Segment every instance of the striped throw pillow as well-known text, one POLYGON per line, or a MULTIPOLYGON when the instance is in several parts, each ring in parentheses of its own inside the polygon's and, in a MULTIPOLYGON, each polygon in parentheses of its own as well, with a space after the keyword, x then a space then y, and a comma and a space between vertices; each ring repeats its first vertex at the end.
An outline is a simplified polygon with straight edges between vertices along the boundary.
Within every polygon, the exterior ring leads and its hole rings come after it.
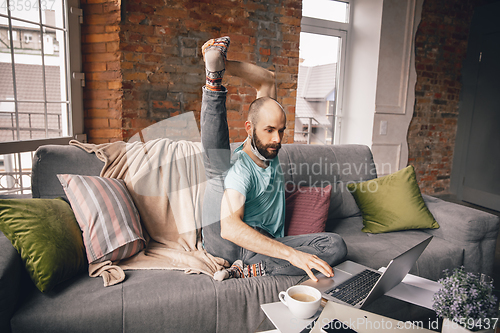
POLYGON ((83 238, 89 263, 95 263, 109 260, 114 261, 124 259, 132 256, 143 249, 145 244, 138 212, 128 191, 123 181, 119 179, 77 175, 61 174, 58 177, 70 202, 76 218, 83 234, 83 238))

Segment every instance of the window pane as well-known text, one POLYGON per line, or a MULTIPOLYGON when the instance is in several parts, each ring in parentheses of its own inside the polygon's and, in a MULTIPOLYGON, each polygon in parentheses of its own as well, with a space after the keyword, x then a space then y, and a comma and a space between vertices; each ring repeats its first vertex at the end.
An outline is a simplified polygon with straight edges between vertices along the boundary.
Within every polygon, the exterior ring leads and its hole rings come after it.
POLYGON ((299 58, 303 66, 315 66, 338 62, 340 47, 340 38, 338 37, 302 32, 300 34, 299 58))
MULTIPOLYGON (((0 17, 0 25, 2 30, 0 30, 1 31, 0 35, 2 39, 2 41, 6 42, 9 40, 10 40, 8 35, 7 34, 8 22, 8 18, 1 16, 0 17)), ((1 5, 0 7, 0 14, 8 15, 7 14, 7 13, 1 5)), ((6 45, 2 45, 3 48, 6 45)))
MULTIPOLYGON (((52 102, 63 102, 68 100, 66 68, 66 58, 64 42, 65 40, 65 33, 64 31, 47 28, 44 34, 44 52, 46 92, 47 101, 52 102)), ((50 138, 69 135, 69 128, 68 105, 65 103, 47 103, 48 119, 48 134, 50 138)))
POLYGON ((60 0, 56 1, 54 0, 50 0, 46 2, 46 7, 42 6, 42 23, 49 26, 61 28, 64 28, 63 4, 63 1, 60 0))
POLYGON ((44 35, 44 52, 45 74, 46 93, 47 101, 67 101, 66 80, 66 63, 64 51, 64 32, 47 29, 44 35))
POLYGON ((315 144, 333 144, 333 139, 335 126, 335 117, 338 63, 341 40, 339 37, 321 35, 301 32, 300 37, 300 50, 299 54, 300 60, 298 79, 296 110, 296 124, 295 141, 299 142, 315 144))
POLYGON ((66 104, 54 103, 47 103, 47 115, 48 137, 53 138, 60 137, 64 135, 68 135, 67 130, 67 124, 68 118, 66 115, 66 104))
POLYGON ((10 3, 11 15, 14 18, 20 18, 24 20, 27 20, 34 23, 39 23, 40 21, 39 4, 38 0, 10 0, 9 3, 10 3))
MULTIPOLYGON (((70 133, 68 110, 69 110, 68 100, 65 44, 66 32, 48 27, 43 27, 43 34, 40 33, 40 25, 27 23, 16 19, 12 19, 12 26, 14 49, 10 50, 10 39, 0 57, 0 73, 5 80, 0 80, 0 141, 5 142, 11 141, 56 138, 70 133), (14 55, 14 71, 12 71, 11 50, 14 55)), ((7 18, 1 18, 6 25, 1 32, 0 36, 8 36, 8 22, 7 18)), ((47 23, 52 26, 57 25, 56 18, 53 14, 52 21, 47 23)))
POLYGON ((46 125, 44 103, 24 103, 20 102, 18 105, 19 122, 20 132, 20 136, 19 140, 24 140, 41 139, 46 138, 45 123, 46 125))
MULTIPOLYGON (((10 101, 14 101, 14 95, 12 71, 10 48, 10 37, 8 29, 8 19, 0 16, 0 97, 0 141, 11 141, 17 139, 17 133, 15 130, 15 103, 10 101)), ((0 13, 4 13, 4 7, 0 9, 0 13)), ((14 35, 13 42, 16 45, 16 39, 14 35)))
MULTIPOLYGON (((0 141, 3 142, 9 141, 13 141, 17 139, 15 108, 15 102, 0 102, 0 141)), ((1 85, 1 79, 0 82, 1 85)))
MULTIPOLYGON (((12 68, 11 62, 10 45, 10 36, 8 28, 8 19, 0 16, 0 84, 0 108, 2 101, 10 98, 13 99, 14 95, 13 91, 12 68)), ((13 36, 14 44, 16 44, 16 36, 13 36)))
POLYGON ((44 97, 42 69, 42 59, 40 26, 15 20, 12 20, 13 30, 17 31, 20 37, 20 42, 18 46, 14 46, 15 77, 16 83, 17 100, 32 100, 43 101, 44 97))
POLYGON ((349 22, 348 21, 348 3, 340 1, 326 0, 303 0, 303 4, 302 13, 303 16, 345 23, 349 22))

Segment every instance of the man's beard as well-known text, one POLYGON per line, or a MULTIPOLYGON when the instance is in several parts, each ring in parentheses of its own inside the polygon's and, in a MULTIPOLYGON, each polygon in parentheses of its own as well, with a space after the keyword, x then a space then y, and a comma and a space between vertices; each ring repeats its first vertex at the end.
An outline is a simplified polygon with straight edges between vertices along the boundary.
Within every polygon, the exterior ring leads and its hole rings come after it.
POLYGON ((253 138, 255 145, 255 146, 260 154, 264 157, 269 160, 274 159, 278 154, 280 147, 281 149, 281 144, 279 143, 264 145, 258 137, 254 128, 253 133, 253 138), (271 152, 268 151, 267 148, 277 148, 277 149, 271 152))

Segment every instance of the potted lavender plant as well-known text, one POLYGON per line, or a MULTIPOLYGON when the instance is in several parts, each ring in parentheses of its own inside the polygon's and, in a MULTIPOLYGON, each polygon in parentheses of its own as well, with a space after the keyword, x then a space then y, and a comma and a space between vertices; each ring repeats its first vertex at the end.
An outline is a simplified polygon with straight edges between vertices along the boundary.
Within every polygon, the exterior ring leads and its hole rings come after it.
POLYGON ((482 274, 477 274, 466 272, 463 267, 455 268, 451 274, 445 269, 445 277, 439 280, 442 287, 434 296, 434 303, 433 308, 440 317, 444 318, 442 332, 493 332, 498 320, 497 316, 496 305, 497 298, 492 294, 493 284, 490 278, 482 274))

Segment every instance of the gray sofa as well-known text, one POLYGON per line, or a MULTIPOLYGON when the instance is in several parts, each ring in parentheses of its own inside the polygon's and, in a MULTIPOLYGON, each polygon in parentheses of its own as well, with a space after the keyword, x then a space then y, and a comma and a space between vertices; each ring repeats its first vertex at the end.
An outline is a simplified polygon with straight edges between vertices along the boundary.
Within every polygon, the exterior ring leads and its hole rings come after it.
MULTIPOLYGON (((39 292, 28 278, 19 255, 4 235, 0 233, 0 332, 8 331, 10 323, 12 332, 224 332, 232 331, 253 332, 265 318, 258 304, 278 301, 278 292, 300 282, 305 276, 276 276, 218 282, 205 275, 188 275, 178 271, 126 271, 127 278, 123 283, 105 288, 101 278, 90 278, 85 272, 45 293, 39 292)), ((332 146, 313 146, 291 144, 283 146, 279 154, 285 176, 285 181, 303 185, 322 186, 333 185, 327 230, 341 234, 348 247, 348 259, 376 268, 387 265, 392 258, 431 235, 435 236, 410 273, 437 280, 445 269, 463 265, 470 271, 492 274, 495 246, 499 225, 499 217, 427 196, 423 196, 430 210, 440 225, 440 229, 403 231, 383 234, 366 234, 361 232, 362 220, 360 212, 352 196, 345 188, 346 182, 372 179, 377 176, 369 147, 356 145, 332 146)), ((58 173, 98 175, 103 165, 95 156, 72 146, 45 146, 38 149, 33 161, 32 194, 34 198, 54 198, 65 194, 56 177, 58 173)))

